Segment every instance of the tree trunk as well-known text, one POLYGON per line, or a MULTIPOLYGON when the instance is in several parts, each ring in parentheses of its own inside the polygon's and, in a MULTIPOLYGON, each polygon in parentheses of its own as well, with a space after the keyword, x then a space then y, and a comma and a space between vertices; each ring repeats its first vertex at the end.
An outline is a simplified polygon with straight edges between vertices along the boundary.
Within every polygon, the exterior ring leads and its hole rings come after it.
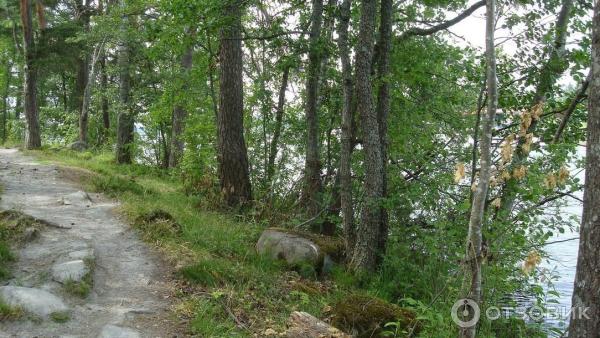
MULTIPOLYGON (((172 129, 170 149, 169 153, 168 166, 171 168, 177 167, 183 154, 184 146, 183 134, 185 123, 188 113, 186 109, 181 104, 177 104, 173 110, 172 121, 172 129)), ((184 80, 186 83, 188 75, 192 68, 193 54, 193 47, 189 46, 183 56, 181 62, 181 69, 185 75, 184 80)), ((187 91, 188 86, 184 83, 182 90, 187 91)))
MULTIPOLYGON (((123 15, 121 25, 121 39, 118 51, 119 54, 118 59, 120 87, 119 93, 120 107, 117 120, 117 135, 116 158, 118 164, 128 164, 133 162, 134 121, 133 112, 129 101, 130 97, 131 76, 130 71, 130 49, 129 42, 127 37, 128 33, 129 19, 128 15, 123 15)), ((124 8, 124 3, 122 0, 122 5, 124 8)))
MULTIPOLYGON (((103 125, 103 129, 101 133, 101 142, 104 142, 107 138, 109 133, 110 127, 109 104, 108 96, 106 92, 108 89, 108 77, 106 68, 107 62, 107 52, 105 49, 101 56, 100 63, 100 75, 101 97, 101 108, 103 125)), ((107 15, 109 11, 109 6, 110 2, 106 0, 100 0, 98 5, 100 6, 98 10, 102 15, 107 15), (103 3, 106 1, 106 5, 103 3)))
POLYGON ((374 106, 371 73, 374 41, 376 6, 376 1, 361 0, 361 14, 355 66, 356 77, 357 107, 362 122, 364 158, 363 163, 365 173, 364 184, 364 193, 365 199, 361 213, 361 220, 356 235, 356 242, 350 263, 351 269, 357 271, 363 270, 370 271, 375 269, 382 253, 379 250, 381 223, 382 218, 381 207, 381 200, 383 196, 382 157, 377 113, 374 106))
POLYGON ((221 28, 220 35, 220 69, 219 73, 220 83, 219 89, 220 93, 219 112, 217 121, 219 174, 221 189, 224 200, 228 206, 235 206, 247 203, 252 199, 251 188, 249 177, 247 151, 244 135, 243 120, 243 59, 241 37, 242 26, 241 21, 243 2, 235 0, 228 0, 224 5, 224 17, 228 19, 228 23, 221 28))
POLYGON ((87 144, 88 125, 89 113, 89 108, 91 99, 91 95, 93 87, 95 82, 96 74, 96 64, 101 53, 103 53, 104 43, 105 42, 101 42, 94 50, 92 57, 91 66, 89 73, 88 81, 85 87, 81 112, 79 122, 79 141, 87 144))
MULTIPOLYGON (((492 135, 498 99, 496 75, 496 60, 494 39, 495 21, 495 0, 487 0, 486 9, 486 53, 487 111, 481 120, 482 129, 480 145, 480 171, 479 180, 473 196, 469 222, 466 253, 466 261, 470 268, 469 274, 465 277, 469 286, 468 297, 480 306, 482 294, 481 282, 482 278, 481 272, 482 250, 482 225, 484 221, 485 204, 487 196, 491 174, 492 158, 492 135)), ((475 337, 476 331, 476 325, 466 328, 461 328, 459 337, 475 337)))
POLYGON ((285 100, 289 77, 290 65, 286 64, 283 71, 282 80, 278 96, 278 100, 277 109, 275 115, 275 123, 273 135, 270 145, 267 169, 267 181, 272 185, 272 181, 275 171, 275 162, 277 155, 278 151, 279 139, 282 131, 285 100))
POLYGON ((23 30, 23 46, 25 58, 24 69, 24 110, 27 122, 26 145, 26 149, 36 149, 41 147, 41 141, 36 89, 37 83, 37 68, 35 64, 35 51, 32 22, 32 0, 20 0, 20 5, 21 19, 23 30))
POLYGON ((343 89, 343 104, 342 109, 340 161, 339 177, 340 185, 340 191, 341 209, 344 235, 346 248, 346 252, 351 253, 354 247, 356 234, 355 232, 352 190, 351 164, 352 150, 352 124, 353 116, 352 101, 354 88, 352 76, 352 67, 350 59, 350 49, 348 45, 348 32, 351 10, 351 0, 343 0, 340 9, 340 21, 338 29, 338 43, 341 63, 342 67, 343 89))
MULTIPOLYGON (((388 154, 387 127, 387 121, 390 109, 390 87, 388 78, 390 70, 390 60, 392 27, 393 0, 381 0, 379 40, 377 44, 378 48, 377 69, 377 80, 378 86, 376 111, 379 129, 382 165, 381 163, 381 172, 383 191, 382 195, 384 199, 387 197, 387 172, 388 154)), ((378 249, 381 253, 385 253, 385 246, 387 241, 388 227, 388 215, 385 207, 381 205, 380 240, 378 244, 378 249)))
MULTIPOLYGON (((309 44, 307 77, 306 82, 306 92, 305 115, 307 126, 306 153, 304 176, 304 185, 302 195, 302 203, 305 207, 308 217, 315 217, 320 211, 321 207, 321 195, 322 191, 319 137, 318 98, 318 91, 322 52, 320 46, 320 42, 323 14, 323 0, 313 0, 312 5, 311 28, 309 44)), ((313 230, 320 230, 313 227, 313 230)))
POLYGON ((593 20, 592 54, 591 77, 588 104, 586 163, 583 210, 578 258, 572 301, 573 311, 569 327, 569 337, 575 338, 597 336, 600 332, 600 244, 600 188, 600 98, 598 94, 600 90, 600 2, 595 2, 593 20))
POLYGON ((8 116, 9 102, 10 89, 12 77, 12 69, 13 63, 8 59, 6 65, 5 82, 5 86, 2 99, 3 106, 2 115, 2 143, 5 143, 7 138, 7 122, 8 116))
MULTIPOLYGON (((77 69, 77 73, 72 100, 72 109, 80 114, 82 110, 83 105, 85 88, 89 79, 89 57, 87 48, 85 48, 79 53, 81 53, 78 57, 76 64, 77 69)), ((89 0, 84 4, 83 0, 77 0, 75 4, 76 8, 76 22, 82 32, 87 32, 89 29, 89 24, 90 20, 88 4, 89 0)))

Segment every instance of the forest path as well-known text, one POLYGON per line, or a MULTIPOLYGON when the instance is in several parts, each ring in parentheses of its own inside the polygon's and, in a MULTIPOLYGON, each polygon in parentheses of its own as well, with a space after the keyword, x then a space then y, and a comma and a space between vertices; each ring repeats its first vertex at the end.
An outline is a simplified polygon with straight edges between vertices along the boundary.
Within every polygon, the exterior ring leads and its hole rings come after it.
MULTIPOLYGON (((36 163, 32 158, 12 149, 0 149, 0 179, 4 189, 0 203, 0 209, 5 210, 13 209, 64 228, 44 226, 36 238, 18 250, 18 260, 13 269, 13 277, 0 288, 6 291, 14 286, 46 291, 58 297, 68 309, 69 318, 66 322, 42 316, 28 316, 12 321, 0 321, 0 337, 178 337, 168 316, 169 300, 168 270, 157 254, 147 247, 139 238, 135 231, 117 217, 113 211, 117 204, 101 195, 82 193, 77 185, 63 178, 59 166, 36 163), (87 264, 92 266, 93 288, 85 299, 67 292, 63 284, 57 282, 53 272, 58 264, 79 259, 90 254, 94 256, 94 264, 87 264)), ((11 288, 27 292, 32 289, 11 288)), ((39 297, 34 297, 33 302, 40 301, 39 297)))

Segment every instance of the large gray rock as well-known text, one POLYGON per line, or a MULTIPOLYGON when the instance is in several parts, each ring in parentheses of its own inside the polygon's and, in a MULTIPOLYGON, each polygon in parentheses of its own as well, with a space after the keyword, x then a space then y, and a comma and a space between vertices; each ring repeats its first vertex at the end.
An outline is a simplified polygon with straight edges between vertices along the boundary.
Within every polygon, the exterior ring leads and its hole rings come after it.
POLYGON ((76 282, 80 282, 86 274, 87 274, 91 271, 82 259, 57 264, 52 267, 51 271, 52 279, 60 283, 64 283, 70 280, 76 282))
POLYGON ((0 287, 0 298, 6 303, 11 306, 20 307, 25 311, 41 317, 46 318, 52 313, 69 311, 69 309, 60 298, 44 290, 33 288, 10 286, 0 287))
POLYGON ((121 327, 113 325, 105 325, 97 338, 137 338, 141 337, 140 332, 127 328, 121 327))
POLYGON ((319 246, 312 241, 299 235, 276 229, 266 229, 257 242, 256 248, 259 254, 266 255, 274 259, 280 259, 285 260, 288 264, 293 265, 301 263, 309 263, 316 267, 321 266, 323 257, 319 246))
POLYGON ((72 143, 71 143, 69 147, 71 150, 78 151, 85 151, 88 147, 87 143, 86 143, 82 141, 76 141, 72 143))

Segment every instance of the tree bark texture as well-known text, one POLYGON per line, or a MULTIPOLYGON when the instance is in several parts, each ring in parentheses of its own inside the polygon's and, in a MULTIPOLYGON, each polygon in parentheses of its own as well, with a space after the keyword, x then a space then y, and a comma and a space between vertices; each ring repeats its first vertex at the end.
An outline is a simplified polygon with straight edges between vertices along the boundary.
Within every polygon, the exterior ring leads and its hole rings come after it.
MULTIPOLYGON (((186 120, 188 113, 184 106, 178 103, 173 110, 172 121, 171 140, 168 163, 168 166, 172 168, 177 167, 183 154, 184 146, 183 134, 186 120)), ((185 52, 181 61, 181 68, 184 74, 184 80, 186 83, 189 74, 192 68, 193 56, 193 46, 190 46, 185 52)), ((187 91, 188 86, 185 82, 181 90, 187 91)))
MULTIPOLYGON (((130 102, 131 79, 130 68, 130 47, 128 39, 128 32, 130 18, 126 15, 123 15, 121 23, 121 40, 118 49, 118 56, 119 78, 120 85, 119 92, 120 109, 117 120, 117 135, 116 158, 118 164, 127 164, 132 163, 133 159, 134 123, 134 118, 132 108, 130 102)), ((122 6, 125 4, 122 1, 122 6)))
POLYGON ((583 209, 578 258, 572 301, 572 305, 575 309, 571 318, 569 328, 569 337, 573 338, 586 337, 596 337, 600 332, 600 199, 600 49, 600 2, 596 1, 594 6, 592 48, 592 71, 588 103, 586 163, 583 209), (585 308, 587 317, 583 315, 585 308))
POLYGON ((35 46, 33 34, 32 19, 32 0, 20 0, 20 11, 23 30, 23 48, 25 57, 24 72, 24 108, 27 124, 26 138, 25 143, 27 149, 36 149, 41 147, 41 140, 38 109, 37 104, 37 68, 35 62, 35 46))
POLYGON ((222 195, 226 204, 231 207, 247 203, 252 199, 251 184, 249 178, 247 150, 244 137, 243 118, 243 58, 241 40, 241 31, 242 1, 229 0, 224 3, 224 16, 228 19, 228 23, 221 28, 220 35, 220 49, 219 53, 220 65, 219 70, 220 88, 219 112, 217 120, 219 174, 222 195))

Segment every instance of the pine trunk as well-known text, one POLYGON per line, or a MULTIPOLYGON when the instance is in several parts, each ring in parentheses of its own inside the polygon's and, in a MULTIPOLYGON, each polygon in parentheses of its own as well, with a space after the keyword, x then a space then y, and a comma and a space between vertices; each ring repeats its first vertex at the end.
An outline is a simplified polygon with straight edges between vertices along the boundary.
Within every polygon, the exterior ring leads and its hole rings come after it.
POLYGON ((353 111, 352 107, 354 86, 352 76, 352 71, 350 57, 351 53, 348 44, 348 32, 351 10, 351 0, 344 0, 340 7, 340 21, 338 29, 338 43, 342 67, 343 89, 343 104, 342 111, 340 161, 339 177, 340 183, 340 194, 343 228, 346 246, 346 252, 352 252, 354 247, 356 234, 355 232, 352 190, 351 163, 352 153, 352 129, 353 111))
POLYGON ((586 155, 586 165, 583 210, 578 258, 572 301, 573 310, 569 328, 569 337, 573 338, 586 337, 596 337, 600 332, 600 210, 600 154, 600 19, 600 2, 595 2, 593 20, 592 53, 592 69, 588 102, 587 138, 586 155))
POLYGON ((247 151, 244 137, 243 118, 243 60, 241 34, 242 1, 230 0, 224 4, 224 16, 229 22, 221 28, 220 37, 221 42, 219 55, 220 63, 220 70, 219 74, 220 82, 219 92, 220 92, 219 112, 217 120, 218 136, 218 151, 219 173, 222 195, 227 206, 235 206, 244 204, 252 200, 251 187, 249 177, 247 151))
POLYGON ((117 135, 116 158, 118 164, 127 164, 132 163, 133 159, 134 123, 134 118, 130 103, 130 88, 131 84, 130 63, 130 48, 127 36, 128 25, 130 20, 127 15, 123 15, 121 25, 121 39, 118 52, 119 53, 118 60, 120 87, 119 91, 120 109, 117 120, 117 135))
MULTIPOLYGON (((308 217, 314 217, 319 214, 321 207, 321 195, 322 189, 319 133, 318 98, 319 77, 320 73, 322 52, 319 44, 321 35, 323 16, 323 0, 312 0, 311 28, 309 41, 308 64, 306 86, 306 92, 305 115, 307 127, 306 150, 306 154, 304 176, 304 186, 302 196, 302 201, 308 217)), ((319 231, 318 227, 313 227, 313 230, 319 231)))
POLYGON ((41 141, 39 119, 37 104, 37 94, 36 90, 37 84, 37 68, 35 64, 34 40, 33 36, 32 17, 32 0, 20 0, 20 5, 21 19, 23 30, 23 49, 25 57, 24 71, 24 110, 27 122, 26 145, 26 149, 36 149, 41 147, 41 141))

